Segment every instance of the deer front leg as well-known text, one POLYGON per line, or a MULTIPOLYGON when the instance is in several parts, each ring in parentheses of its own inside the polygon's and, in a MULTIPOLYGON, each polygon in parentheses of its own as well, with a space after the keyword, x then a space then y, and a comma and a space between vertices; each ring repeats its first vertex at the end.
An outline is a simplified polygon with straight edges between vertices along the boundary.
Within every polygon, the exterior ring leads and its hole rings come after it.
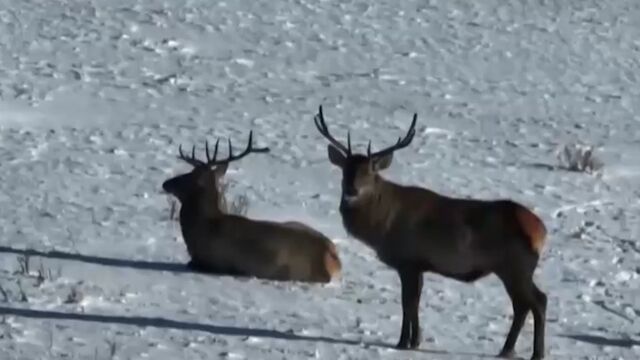
POLYGON ((400 349, 413 349, 419 346, 421 339, 421 334, 419 322, 419 307, 420 299, 423 283, 423 277, 421 272, 412 268, 399 270, 399 274, 401 282, 403 319, 400 338, 396 347, 400 349))

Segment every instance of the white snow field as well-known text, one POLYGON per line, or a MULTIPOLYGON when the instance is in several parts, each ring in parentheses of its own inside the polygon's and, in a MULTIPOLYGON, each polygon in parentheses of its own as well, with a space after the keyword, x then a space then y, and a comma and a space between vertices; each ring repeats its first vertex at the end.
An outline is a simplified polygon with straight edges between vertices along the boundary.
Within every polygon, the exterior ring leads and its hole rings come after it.
MULTIPOLYGON (((534 279, 548 295, 547 357, 551 359, 640 359, 640 3, 634 0, 479 1, 411 0, 255 0, 251 1, 157 0, 0 0, 0 359, 490 359, 499 352, 511 322, 511 303, 495 275, 470 285, 426 274, 420 313, 424 339, 418 351, 395 351, 401 320, 399 279, 367 247, 346 235, 339 216, 340 172, 327 161, 326 142, 317 132, 311 119, 321 103, 332 134, 343 140, 351 129, 353 145, 363 152, 370 138, 375 149, 392 143, 405 132, 414 111, 418 113, 418 131, 411 146, 396 153, 393 166, 382 175, 399 182, 417 184, 448 195, 486 199, 511 198, 532 208, 543 218, 549 230, 548 242, 534 279), (239 149, 253 128, 256 145, 271 147, 271 154, 254 154, 230 166, 231 193, 250 197, 249 217, 305 221, 335 240, 344 266, 342 277, 326 286, 198 274, 186 270, 187 255, 176 220, 170 221, 168 196, 161 192, 162 181, 190 168, 176 158, 178 145, 203 147, 205 140, 231 137, 239 149), (556 169, 557 149, 572 142, 593 145, 605 166, 599 175, 556 169)), ((532 319, 530 315, 517 344, 518 355, 528 360, 532 347, 532 319)))

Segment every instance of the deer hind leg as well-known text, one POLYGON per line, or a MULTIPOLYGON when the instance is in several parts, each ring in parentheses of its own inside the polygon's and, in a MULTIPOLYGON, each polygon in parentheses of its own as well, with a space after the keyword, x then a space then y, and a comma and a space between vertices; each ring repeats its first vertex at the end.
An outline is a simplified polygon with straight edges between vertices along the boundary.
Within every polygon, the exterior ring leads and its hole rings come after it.
POLYGON ((532 284, 533 292, 535 299, 535 303, 532 310, 534 318, 534 348, 532 358, 533 360, 544 358, 545 338, 546 315, 547 301, 547 295, 539 289, 533 282, 532 284))
POLYGON ((512 303, 513 311, 513 320, 504 344, 502 349, 499 354, 499 357, 511 358, 515 355, 515 351, 514 351, 517 340, 530 309, 530 304, 523 292, 517 289, 517 285, 504 283, 512 303))
POLYGON ((421 334, 419 322, 419 308, 421 293, 423 285, 423 274, 418 270, 412 268, 399 270, 399 273, 401 282, 403 318, 400 338, 396 346, 398 349, 414 349, 419 346, 421 339, 421 334))
POLYGON ((514 350, 517 340, 529 311, 533 312, 534 320, 534 343, 532 360, 542 359, 544 356, 544 343, 545 321, 547 298, 545 294, 537 288, 532 279, 535 261, 532 266, 525 270, 520 266, 512 267, 504 272, 497 274, 503 282, 512 302, 514 314, 511 326, 502 349, 499 356, 509 358, 514 356, 514 350))

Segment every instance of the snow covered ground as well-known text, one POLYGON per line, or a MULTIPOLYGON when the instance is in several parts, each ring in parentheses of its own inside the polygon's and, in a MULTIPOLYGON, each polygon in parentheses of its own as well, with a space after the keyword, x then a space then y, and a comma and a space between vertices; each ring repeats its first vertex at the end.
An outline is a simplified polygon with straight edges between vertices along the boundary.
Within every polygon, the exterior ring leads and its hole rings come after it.
MULTIPOLYGON (((312 117, 320 103, 334 135, 344 137, 351 128, 354 143, 362 149, 371 137, 374 146, 386 146, 404 132, 414 111, 419 114, 418 133, 410 148, 399 152, 385 176, 406 183, 416 183, 449 195, 489 198, 509 197, 528 205, 543 217, 551 234, 535 280, 549 294, 547 352, 552 359, 633 359, 640 358, 640 7, 635 0, 528 1, 362 0, 147 1, 123 0, 0 0, 0 359, 475 359, 497 355, 510 324, 511 305, 499 281, 493 276, 470 286, 427 274, 421 310, 424 340, 419 351, 402 352, 392 349, 400 334, 400 294, 398 277, 376 260, 371 250, 346 236, 337 213, 340 175, 326 159, 326 143, 313 127, 312 117), (209 276, 185 271, 186 253, 177 222, 169 220, 169 201, 159 188, 163 180, 188 168, 175 158, 178 144, 203 146, 204 140, 230 136, 241 147, 250 128, 256 131, 256 143, 273 149, 269 155, 253 155, 231 166, 228 176, 234 194, 246 194, 251 201, 250 217, 306 221, 335 239, 344 265, 343 278, 326 286, 209 276), (600 176, 554 169, 556 149, 574 141, 595 146, 606 167, 600 176)), ((531 316, 517 345, 519 355, 528 359, 532 348, 531 316)))

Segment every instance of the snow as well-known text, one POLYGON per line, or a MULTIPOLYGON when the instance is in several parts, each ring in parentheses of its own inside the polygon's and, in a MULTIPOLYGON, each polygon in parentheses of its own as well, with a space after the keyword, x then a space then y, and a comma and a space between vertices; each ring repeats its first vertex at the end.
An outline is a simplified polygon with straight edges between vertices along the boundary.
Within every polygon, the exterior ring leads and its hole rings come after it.
MULTIPOLYGON (((404 183, 414 183, 450 195, 481 198, 511 198, 532 207, 546 222, 550 236, 535 279, 548 295, 547 357, 567 359, 632 359, 640 357, 640 97, 640 11, 635 1, 435 1, 338 1, 276 0, 268 1, 0 0, 0 287, 0 352, 0 359, 294 359, 402 359, 406 358, 461 359, 490 357, 498 353, 510 324, 511 305, 501 284, 494 276, 470 285, 427 274, 420 313, 424 338, 419 351, 403 352, 392 349, 399 336, 401 316, 398 276, 379 262, 371 250, 346 235, 337 212, 341 175, 327 161, 326 145, 311 120, 321 103, 331 131, 342 139, 350 129, 354 146, 363 151, 370 138, 375 148, 389 144, 402 134, 417 111, 418 131, 411 147, 397 153, 386 177, 404 183), (233 193, 250 197, 250 217, 305 221, 335 240, 344 266, 342 278, 325 286, 194 274, 183 268, 187 258, 177 222, 169 220, 169 201, 159 186, 165 179, 188 168, 176 159, 178 144, 203 146, 205 140, 231 137, 239 147, 253 128, 256 145, 271 147, 271 154, 255 154, 231 166, 228 176, 233 193), (600 176, 555 169, 557 148, 576 141, 594 146, 605 165, 600 176), (30 271, 19 270, 27 255, 30 271)), ((518 356, 531 356, 532 321, 530 316, 517 344, 518 356)))

